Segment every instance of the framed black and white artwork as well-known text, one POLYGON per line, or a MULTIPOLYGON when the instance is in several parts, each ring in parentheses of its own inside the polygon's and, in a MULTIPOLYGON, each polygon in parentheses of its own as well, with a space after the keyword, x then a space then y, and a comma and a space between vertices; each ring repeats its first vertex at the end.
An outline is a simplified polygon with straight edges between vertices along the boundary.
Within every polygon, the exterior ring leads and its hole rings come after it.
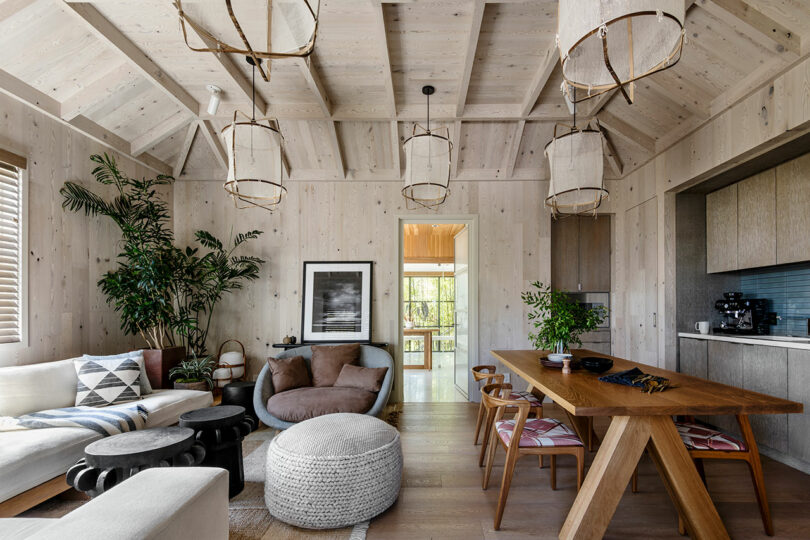
POLYGON ((302 342, 371 342, 371 310, 372 262, 316 262, 304 261, 303 281, 302 342))

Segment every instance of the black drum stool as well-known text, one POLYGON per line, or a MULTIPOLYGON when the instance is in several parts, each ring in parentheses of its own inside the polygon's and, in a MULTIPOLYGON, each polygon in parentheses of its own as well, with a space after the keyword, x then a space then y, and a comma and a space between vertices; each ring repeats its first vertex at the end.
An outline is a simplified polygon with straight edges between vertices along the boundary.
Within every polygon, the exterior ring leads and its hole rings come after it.
POLYGON ((255 385, 255 381, 239 381, 227 384, 222 389, 222 396, 221 405, 235 405, 243 407, 247 416, 253 419, 253 425, 252 429, 254 430, 259 426, 259 421, 253 406, 253 398, 255 385))

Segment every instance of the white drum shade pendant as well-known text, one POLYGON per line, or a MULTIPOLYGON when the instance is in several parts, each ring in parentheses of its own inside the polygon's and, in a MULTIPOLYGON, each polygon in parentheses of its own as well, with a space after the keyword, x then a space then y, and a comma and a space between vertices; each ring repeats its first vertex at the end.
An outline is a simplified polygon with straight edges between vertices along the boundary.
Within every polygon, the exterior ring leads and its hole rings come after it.
POLYGON ((549 192, 544 204, 551 210, 553 216, 564 215, 576 215, 596 212, 602 201, 608 197, 608 191, 604 188, 602 135, 599 131, 590 129, 579 129, 575 127, 557 125, 555 129, 554 138, 545 148, 545 154, 548 159, 550 172, 549 192), (559 136, 557 132, 559 126, 569 131, 559 136))
MULTIPOLYGON (((205 1, 189 1, 184 4, 179 0, 175 0, 174 4, 178 12, 185 44, 192 50, 199 52, 232 53, 250 56, 255 60, 277 58, 303 57, 312 53, 316 39, 320 0, 270 0, 255 2, 233 2, 229 0, 205 1)), ((259 73, 265 81, 269 80, 269 75, 259 66, 259 73)))
POLYGON ((431 86, 426 86, 421 90, 427 97, 427 128, 414 124, 412 135, 403 144, 406 161, 402 193, 406 200, 406 209, 424 208, 431 209, 444 203, 449 192, 452 144, 449 137, 449 129, 445 127, 434 130, 430 130, 429 97, 436 90, 431 86))
MULTIPOLYGON (((256 208, 264 208, 272 211, 280 204, 285 192, 284 181, 286 173, 283 162, 282 153, 283 137, 279 131, 275 120, 250 117, 236 111, 232 122, 221 131, 228 158, 228 170, 224 188, 232 198, 237 209, 256 208), (246 119, 242 121, 237 121, 240 114, 246 119)), ((248 61, 252 63, 252 58, 248 56, 248 61)))
POLYGON ((564 80, 564 91, 568 91, 569 85, 579 89, 580 102, 618 88, 630 104, 633 100, 633 81, 673 66, 680 59, 684 37, 685 3, 681 0, 559 0, 558 15, 558 40, 564 80))

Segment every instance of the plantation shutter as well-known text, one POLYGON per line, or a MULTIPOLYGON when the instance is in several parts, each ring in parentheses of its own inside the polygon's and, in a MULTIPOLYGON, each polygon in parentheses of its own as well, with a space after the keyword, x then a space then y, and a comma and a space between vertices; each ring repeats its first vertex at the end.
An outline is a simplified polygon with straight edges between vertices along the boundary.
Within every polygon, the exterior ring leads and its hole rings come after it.
POLYGON ((19 167, 0 161, 0 343, 13 343, 22 341, 22 240, 21 236, 22 204, 21 184, 23 171, 19 167))

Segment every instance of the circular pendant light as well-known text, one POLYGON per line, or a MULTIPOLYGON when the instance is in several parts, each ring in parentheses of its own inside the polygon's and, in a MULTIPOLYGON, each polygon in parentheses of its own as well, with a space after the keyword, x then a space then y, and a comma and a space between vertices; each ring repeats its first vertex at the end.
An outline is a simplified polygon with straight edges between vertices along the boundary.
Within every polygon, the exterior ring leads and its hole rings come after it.
POLYGON ((634 81, 673 66, 680 58, 684 37, 685 6, 683 0, 559 0, 558 15, 558 46, 560 51, 565 92, 570 86, 580 89, 580 101, 619 88, 629 104, 633 102, 634 81))
POLYGON ((406 163, 402 193, 406 200, 406 209, 422 208, 433 209, 444 203, 449 192, 452 144, 449 137, 449 129, 445 127, 434 130, 430 130, 429 98, 435 91, 434 86, 423 86, 422 91, 427 97, 427 128, 414 124, 412 135, 403 144, 406 163))

